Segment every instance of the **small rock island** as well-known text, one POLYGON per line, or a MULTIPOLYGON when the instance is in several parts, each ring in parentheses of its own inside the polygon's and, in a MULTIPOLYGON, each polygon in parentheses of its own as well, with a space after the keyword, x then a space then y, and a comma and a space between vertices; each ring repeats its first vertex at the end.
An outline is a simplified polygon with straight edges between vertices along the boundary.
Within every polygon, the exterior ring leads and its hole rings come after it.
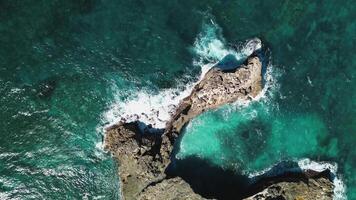
MULTIPOLYGON (((121 195, 123 199, 160 199, 164 200, 173 199, 208 199, 202 195, 195 192, 187 181, 178 176, 173 176, 168 173, 170 164, 173 147, 184 126, 193 118, 207 110, 216 108, 222 105, 242 100, 251 100, 261 92, 263 87, 262 78, 262 60, 256 53, 249 56, 244 63, 232 69, 225 70, 216 66, 209 70, 202 79, 192 90, 189 96, 181 100, 164 129, 156 129, 149 124, 145 124, 139 121, 126 122, 122 121, 106 129, 105 144, 105 149, 112 153, 119 163, 119 171, 121 195)), ((280 175, 276 177, 263 178, 247 187, 244 194, 236 194, 228 199, 297 199, 332 199, 333 185, 328 171, 322 172, 305 172, 280 175)))

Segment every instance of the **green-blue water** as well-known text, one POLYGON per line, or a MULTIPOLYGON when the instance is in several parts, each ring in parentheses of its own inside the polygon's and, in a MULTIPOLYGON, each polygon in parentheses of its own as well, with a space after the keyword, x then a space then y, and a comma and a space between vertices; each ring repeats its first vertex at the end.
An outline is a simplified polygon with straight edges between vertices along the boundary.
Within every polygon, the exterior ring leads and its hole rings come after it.
POLYGON ((307 157, 316 160, 335 162, 339 165, 339 174, 347 186, 348 199, 356 199, 356 95, 356 58, 354 51, 356 36, 356 3, 352 0, 339 1, 335 0, 301 1, 278 0, 256 1, 241 0, 199 1, 144 1, 140 0, 126 1, 102 0, 54 1, 0 0, 0 199, 119 199, 119 187, 115 162, 101 150, 102 128, 109 120, 106 114, 111 108, 143 89, 157 94, 166 88, 174 88, 200 73, 201 68, 192 62, 201 56, 194 48, 194 43, 204 31, 204 26, 221 27, 222 35, 215 38, 230 44, 240 43, 252 37, 259 37, 270 51, 274 70, 272 76, 276 82, 267 97, 246 107, 226 106, 218 110, 205 113, 192 121, 187 127, 178 156, 199 155, 217 165, 248 172, 264 169, 283 159, 298 159, 307 157))

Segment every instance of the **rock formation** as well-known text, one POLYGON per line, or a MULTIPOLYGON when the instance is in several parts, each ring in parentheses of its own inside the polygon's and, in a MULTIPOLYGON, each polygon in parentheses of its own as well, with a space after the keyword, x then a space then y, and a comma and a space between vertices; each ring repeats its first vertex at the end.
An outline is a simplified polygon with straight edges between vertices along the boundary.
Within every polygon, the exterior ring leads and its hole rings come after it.
POLYGON ((105 139, 105 148, 110 151, 119 162, 119 174, 121 181, 120 187, 121 187, 122 196, 126 199, 136 199, 141 192, 151 184, 165 177, 164 170, 166 166, 161 162, 158 154, 160 146, 159 146, 161 139, 161 135, 140 131, 140 122, 125 123, 120 123, 109 128, 107 131, 105 139))
MULTIPOLYGON (((191 188, 189 184, 179 177, 169 177, 166 172, 167 168, 170 163, 170 158, 173 146, 182 129, 190 120, 208 109, 213 109, 219 106, 239 100, 248 100, 257 96, 262 89, 262 63, 258 56, 253 55, 248 58, 245 63, 227 71, 217 67, 215 67, 208 71, 200 82, 196 84, 189 96, 181 100, 170 120, 167 123, 165 130, 158 130, 148 124, 144 124, 140 121, 126 122, 121 122, 106 129, 105 145, 105 149, 112 153, 119 163, 119 170, 121 194, 122 199, 204 199, 196 193, 191 188)), ((319 197, 317 193, 311 193, 307 191, 311 183, 315 189, 322 184, 327 185, 326 195, 330 194, 330 181, 323 179, 313 179, 310 183, 306 182, 276 182, 263 187, 259 192, 256 188, 256 195, 252 195, 247 199, 257 199, 272 198, 281 196, 287 199, 295 193, 308 200, 306 196, 319 197)))
POLYGON ((312 200, 316 199, 321 200, 331 200, 333 197, 333 184, 330 180, 330 171, 326 170, 321 172, 317 172, 309 170, 304 172, 280 175, 276 177, 272 177, 262 180, 255 184, 251 186, 249 193, 254 194, 251 196, 244 199, 247 200, 260 200, 269 199, 292 200, 312 200))
POLYGON ((225 71, 217 67, 213 68, 206 73, 204 77, 193 89, 190 95, 182 100, 178 106, 171 120, 167 124, 165 132, 162 137, 163 140, 161 148, 161 154, 165 160, 169 160, 169 156, 176 138, 186 123, 206 110, 216 108, 221 105, 234 102, 238 100, 247 100, 257 96, 262 89, 262 64, 260 60, 257 56, 252 56, 247 59, 246 63, 238 67, 233 70, 225 71))
POLYGON ((244 65, 238 66, 233 70, 225 71, 216 67, 207 72, 204 77, 193 89, 190 95, 181 101, 163 133, 159 131, 154 131, 150 125, 145 125, 138 121, 127 123, 121 122, 107 129, 105 140, 105 148, 111 152, 119 160, 119 173, 121 180, 122 195, 127 199, 135 199, 142 195, 143 192, 153 185, 157 186, 157 182, 162 181, 166 176, 164 172, 170 161, 170 156, 175 140, 183 126, 193 118, 208 109, 212 109, 224 104, 233 102, 237 100, 246 100, 254 97, 262 90, 262 64, 260 60, 257 56, 250 56, 244 65))
POLYGON ((190 185, 181 178, 179 177, 175 177, 173 178, 165 179, 153 186, 147 188, 137 196, 137 199, 152 200, 173 200, 171 199, 180 200, 203 200, 204 198, 197 194, 191 189, 190 185))

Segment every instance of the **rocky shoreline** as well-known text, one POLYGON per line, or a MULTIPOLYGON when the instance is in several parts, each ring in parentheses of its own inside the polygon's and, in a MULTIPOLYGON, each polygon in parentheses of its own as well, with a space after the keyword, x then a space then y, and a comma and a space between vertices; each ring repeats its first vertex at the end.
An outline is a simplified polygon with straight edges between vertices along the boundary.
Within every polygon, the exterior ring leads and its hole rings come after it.
MULTIPOLYGON (((262 62, 259 56, 252 54, 242 65, 226 70, 218 67, 214 67, 208 71, 200 82, 196 84, 189 96, 183 99, 179 104, 164 129, 156 129, 149 124, 145 124, 139 121, 127 122, 122 121, 106 129, 105 144, 105 149, 111 152, 118 161, 121 193, 124 199, 204 199, 209 198, 214 199, 223 197, 215 196, 209 197, 194 190, 190 181, 171 172, 171 156, 174 145, 182 129, 190 120, 208 109, 213 109, 225 104, 241 100, 250 100, 257 96, 262 90, 262 62)), ((238 199, 242 198, 253 199, 316 199, 332 199, 333 185, 327 172, 319 173, 315 172, 311 173, 301 172, 296 175, 279 176, 271 179, 265 179, 248 186, 244 190, 245 194, 233 194, 222 198, 238 199)))
POLYGON ((311 171, 313 170, 308 170, 295 173, 285 173, 278 176, 272 177, 267 177, 262 179, 256 183, 250 186, 250 187, 245 195, 250 196, 244 199, 249 200, 272 199, 285 199, 289 200, 310 199, 322 199, 324 200, 333 198, 333 184, 330 180, 331 176, 331 172, 329 170, 325 170, 321 172, 311 171))

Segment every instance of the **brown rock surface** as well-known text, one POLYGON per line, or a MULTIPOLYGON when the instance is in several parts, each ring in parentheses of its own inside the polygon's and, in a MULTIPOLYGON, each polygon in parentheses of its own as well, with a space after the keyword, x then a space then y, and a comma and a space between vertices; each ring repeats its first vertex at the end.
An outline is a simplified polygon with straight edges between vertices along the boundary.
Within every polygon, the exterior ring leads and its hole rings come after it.
POLYGON ((110 151, 119 163, 119 174, 121 183, 120 185, 122 192, 126 199, 136 199, 139 193, 152 182, 165 176, 163 172, 165 167, 162 162, 158 161, 158 155, 160 139, 160 135, 141 133, 139 122, 132 122, 130 123, 120 123, 107 129, 105 140, 105 149, 110 151))
POLYGON ((160 182, 153 186, 149 187, 142 192, 137 198, 137 199, 144 200, 177 200, 200 200, 204 199, 199 195, 195 193, 194 192, 191 188, 189 184, 182 179, 178 177, 174 177, 176 178, 165 179, 161 182, 160 182))
POLYGON ((216 108, 222 105, 240 100, 247 100, 257 96, 262 89, 262 64, 260 60, 257 56, 253 56, 247 59, 246 63, 235 69, 230 71, 224 71, 218 68, 213 68, 206 73, 204 77, 193 89, 190 95, 182 100, 178 106, 175 113, 172 117, 171 121, 167 122, 166 130, 162 138, 163 138, 161 153, 164 158, 169 158, 174 142, 181 130, 190 120, 206 110, 216 108))
MULTIPOLYGON (((291 200, 329 200, 333 199, 333 184, 329 178, 329 170, 321 172, 312 172, 312 174, 309 172, 305 172, 295 177, 292 174, 271 178, 268 180, 263 181, 263 190, 258 190, 254 189, 253 195, 244 200, 261 200, 268 199, 291 200)), ((254 187, 258 187, 261 185, 257 183, 257 186, 251 186, 254 187)))

